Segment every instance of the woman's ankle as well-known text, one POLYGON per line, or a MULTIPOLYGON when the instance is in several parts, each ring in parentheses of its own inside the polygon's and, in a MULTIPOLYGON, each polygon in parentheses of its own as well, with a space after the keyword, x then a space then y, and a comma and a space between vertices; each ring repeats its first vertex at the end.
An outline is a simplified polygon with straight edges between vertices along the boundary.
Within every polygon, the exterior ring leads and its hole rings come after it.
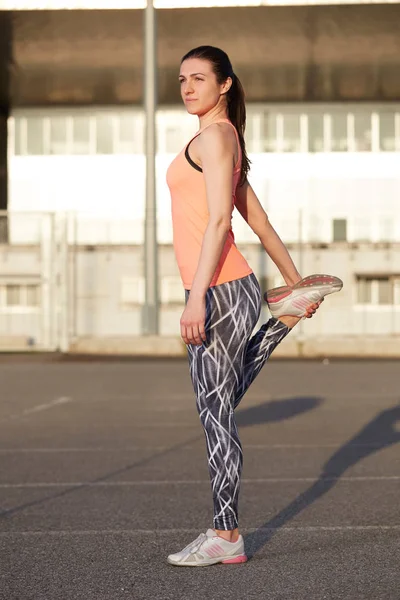
POLYGON ((301 319, 302 318, 291 316, 280 316, 282 317, 278 317, 278 320, 285 324, 289 329, 293 329, 294 326, 298 324, 301 319))
POLYGON ((239 531, 237 528, 233 530, 222 530, 214 529, 217 535, 228 541, 233 543, 237 541, 239 537, 239 531))

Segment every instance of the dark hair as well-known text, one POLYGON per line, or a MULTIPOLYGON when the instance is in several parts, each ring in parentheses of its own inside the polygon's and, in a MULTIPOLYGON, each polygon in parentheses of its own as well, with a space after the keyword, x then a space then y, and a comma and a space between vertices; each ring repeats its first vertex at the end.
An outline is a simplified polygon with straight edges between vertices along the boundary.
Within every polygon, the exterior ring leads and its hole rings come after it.
POLYGON ((240 184, 242 185, 246 180, 250 167, 250 161, 247 155, 245 144, 244 136, 246 121, 245 94, 239 78, 235 75, 228 55, 222 50, 216 47, 210 46, 201 46, 191 50, 182 58, 181 63, 190 58, 197 58, 211 62, 218 84, 224 83, 228 77, 232 77, 232 84, 227 94, 227 106, 229 119, 235 127, 237 131, 242 152, 242 160, 240 184))

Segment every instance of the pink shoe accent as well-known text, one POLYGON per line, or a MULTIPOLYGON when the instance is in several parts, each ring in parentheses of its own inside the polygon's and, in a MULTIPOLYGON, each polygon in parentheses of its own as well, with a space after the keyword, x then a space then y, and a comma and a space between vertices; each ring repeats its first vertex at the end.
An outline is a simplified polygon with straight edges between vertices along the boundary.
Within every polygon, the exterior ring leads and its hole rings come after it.
POLYGON ((224 550, 222 548, 219 544, 215 545, 214 545, 204 551, 211 557, 211 558, 220 556, 224 554, 224 550))
POLYGON ((292 303, 296 308, 303 309, 307 309, 312 303, 311 301, 303 297, 299 297, 301 298, 294 299, 292 303))
POLYGON ((287 289, 287 291, 276 293, 273 292, 267 296, 267 292, 264 296, 265 300, 268 300, 268 303, 273 303, 278 302, 286 297, 291 294, 292 290, 291 289, 287 289))
POLYGON ((296 289, 304 287, 312 287, 317 285, 326 284, 333 285, 342 283, 340 279, 334 276, 319 274, 314 274, 316 275, 311 275, 304 278, 292 287, 296 289))
POLYGON ((243 563, 247 561, 248 560, 246 555, 242 555, 231 559, 226 559, 221 562, 224 564, 230 564, 243 563))

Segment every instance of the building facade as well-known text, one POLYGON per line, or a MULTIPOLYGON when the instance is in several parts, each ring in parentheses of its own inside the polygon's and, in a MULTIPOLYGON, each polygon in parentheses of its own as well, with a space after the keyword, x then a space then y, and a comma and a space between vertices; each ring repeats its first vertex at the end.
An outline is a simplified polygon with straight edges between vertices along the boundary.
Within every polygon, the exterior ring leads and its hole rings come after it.
MULTIPOLYGON (((197 8, 182 6, 158 11, 157 218, 159 247, 160 335, 178 337, 184 295, 173 256, 169 193, 164 179, 168 163, 197 129, 196 120, 186 114, 180 104, 177 77, 178 60, 188 48, 205 42, 223 46, 228 52, 246 90, 248 112, 246 142, 252 165, 250 180, 270 218, 302 272, 333 272, 346 283, 342 292, 329 298, 317 317, 298 328, 292 337, 301 345, 318 342, 319 353, 362 353, 369 338, 374 349, 399 346, 400 320, 400 91, 398 73, 400 49, 396 23, 400 4, 352 4, 296 6, 231 2, 206 8, 199 1, 197 8)), ((124 6, 125 10, 86 10, 83 2, 73 10, 26 11, 22 3, 9 5, 0 15, 2 61, 0 66, 1 144, 8 168, 0 170, 0 261, 0 348, 67 349, 89 340, 133 339, 143 331, 145 170, 144 144, 145 116, 142 108, 143 6, 124 6)), ((234 213, 233 226, 237 242, 254 269, 264 289, 281 283, 280 275, 245 222, 234 213)), ((269 317, 266 306, 261 319, 269 317)))

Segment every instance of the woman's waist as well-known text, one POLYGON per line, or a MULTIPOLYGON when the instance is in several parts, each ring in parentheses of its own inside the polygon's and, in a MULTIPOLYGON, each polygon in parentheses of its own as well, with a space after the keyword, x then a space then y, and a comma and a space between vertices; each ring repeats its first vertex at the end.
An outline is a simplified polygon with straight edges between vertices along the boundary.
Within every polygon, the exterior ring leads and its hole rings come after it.
MULTIPOLYGON (((226 272, 233 273, 238 272, 247 274, 251 270, 245 258, 236 245, 233 237, 229 236, 226 240, 221 252, 217 265, 216 273, 226 272)), ((195 275, 200 258, 202 244, 181 244, 174 240, 174 249, 178 265, 181 271, 195 275)))
MULTIPOLYGON (((191 249, 196 250, 200 253, 204 239, 205 229, 195 226, 191 227, 189 225, 183 229, 173 227, 173 241, 175 249, 184 252, 186 252, 191 249)), ((232 228, 228 232, 223 246, 222 255, 232 248, 237 248, 236 246, 234 234, 232 228)))

